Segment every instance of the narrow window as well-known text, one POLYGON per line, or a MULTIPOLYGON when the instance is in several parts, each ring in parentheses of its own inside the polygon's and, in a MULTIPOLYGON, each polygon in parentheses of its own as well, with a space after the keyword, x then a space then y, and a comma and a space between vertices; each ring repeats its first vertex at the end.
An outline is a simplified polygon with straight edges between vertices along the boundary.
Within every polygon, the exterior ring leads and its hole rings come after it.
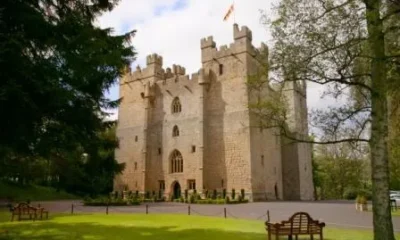
POLYGON ((264 166, 264 155, 262 155, 261 158, 261 165, 264 166))
POLYGON ((172 132, 173 137, 175 137, 179 136, 179 128, 175 125, 173 128, 173 134, 172 132))
POLYGON ((138 140, 138 136, 135 136, 135 142, 139 141, 138 140))
POLYGON ((134 170, 137 170, 137 162, 135 162, 134 165, 134 170))
POLYGON ((221 179, 221 186, 223 189, 224 185, 224 179, 221 179))
POLYGON ((192 153, 196 152, 196 146, 194 145, 192 145, 192 153))
POLYGON ((162 152, 161 148, 158 148, 158 153, 160 156, 162 152))
POLYGON ((188 187, 191 191, 192 190, 196 189, 196 184, 195 180, 188 180, 188 187))
POLYGON ((223 64, 219 64, 219 75, 222 75, 223 73, 223 64))

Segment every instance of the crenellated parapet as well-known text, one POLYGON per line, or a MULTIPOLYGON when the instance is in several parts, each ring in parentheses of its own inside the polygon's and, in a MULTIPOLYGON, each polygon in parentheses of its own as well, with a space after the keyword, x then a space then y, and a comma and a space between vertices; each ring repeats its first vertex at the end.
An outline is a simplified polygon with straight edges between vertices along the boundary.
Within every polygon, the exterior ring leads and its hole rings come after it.
POLYGON ((251 42, 252 40, 252 31, 246 26, 242 26, 240 30, 238 24, 234 24, 234 40, 236 41, 244 38, 245 39, 251 42))
POLYGON ((252 34, 251 30, 247 27, 243 25, 239 30, 239 26, 236 24, 234 24, 233 29, 233 36, 234 42, 229 45, 229 48, 227 45, 223 45, 217 48, 212 36, 205 38, 201 39, 201 51, 202 63, 204 63, 226 57, 243 53, 247 53, 254 57, 258 56, 262 53, 264 53, 267 48, 265 44, 261 45, 259 49, 255 48, 252 44, 252 34))

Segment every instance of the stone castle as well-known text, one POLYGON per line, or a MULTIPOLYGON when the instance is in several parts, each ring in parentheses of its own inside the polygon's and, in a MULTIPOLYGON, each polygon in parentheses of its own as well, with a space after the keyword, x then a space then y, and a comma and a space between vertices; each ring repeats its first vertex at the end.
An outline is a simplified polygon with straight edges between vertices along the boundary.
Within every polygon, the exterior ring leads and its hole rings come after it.
MULTIPOLYGON (((289 142, 277 134, 275 129, 264 129, 251 126, 259 120, 249 111, 249 102, 252 98, 247 82, 248 76, 257 73, 262 65, 259 58, 262 52, 267 52, 264 43, 259 50, 252 45, 252 32, 245 26, 240 28, 234 23, 233 33, 234 41, 229 47, 221 46, 218 50, 212 36, 201 40, 201 56, 202 68, 190 77, 186 73, 184 67, 177 65, 164 69, 162 57, 154 54, 147 57, 147 65, 143 70, 138 66, 135 72, 127 71, 120 83, 120 95, 122 102, 119 108, 117 135, 120 141, 120 146, 116 153, 117 161, 127 163, 124 172, 116 178, 114 185, 115 190, 125 189, 142 192, 163 190, 165 197, 178 196, 186 189, 201 193, 204 189, 221 191, 225 188, 229 194, 232 188, 239 192, 243 188, 249 201, 276 199, 293 200, 312 200, 314 191, 312 179, 311 148, 309 144, 289 142)), ((306 88, 305 83, 292 83, 282 87, 290 108, 288 125, 293 133, 303 136, 308 134, 307 121, 306 88)), ((275 89, 267 84, 262 89, 263 94, 274 94, 275 89)))

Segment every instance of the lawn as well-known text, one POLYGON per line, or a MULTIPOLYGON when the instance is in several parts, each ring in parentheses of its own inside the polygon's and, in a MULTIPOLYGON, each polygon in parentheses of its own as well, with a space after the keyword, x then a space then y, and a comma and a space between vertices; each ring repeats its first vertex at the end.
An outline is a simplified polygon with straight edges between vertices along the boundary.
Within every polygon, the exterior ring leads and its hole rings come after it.
MULTIPOLYGON (((9 240, 7 239, 31 240, 42 239, 55 240, 78 239, 103 240, 116 239, 154 240, 183 239, 191 240, 210 239, 229 239, 242 240, 247 239, 262 240, 266 240, 266 233, 262 221, 240 220, 198 216, 151 214, 153 215, 133 214, 112 214, 108 215, 100 214, 76 215, 53 215, 50 220, 44 221, 28 222, 9 222, 9 213, 2 212, 0 215, 0 230, 8 230, 8 237, 0 234, 0 239, 9 240)), ((326 240, 372 240, 372 231, 362 230, 348 230, 329 228, 325 230, 326 240)))
POLYGON ((5 183, 0 181, 0 199, 6 199, 11 198, 15 201, 27 201, 28 199, 31 201, 39 201, 58 200, 75 199, 79 198, 75 196, 62 191, 57 192, 54 188, 39 186, 35 185, 21 186, 15 184, 11 184, 5 183))

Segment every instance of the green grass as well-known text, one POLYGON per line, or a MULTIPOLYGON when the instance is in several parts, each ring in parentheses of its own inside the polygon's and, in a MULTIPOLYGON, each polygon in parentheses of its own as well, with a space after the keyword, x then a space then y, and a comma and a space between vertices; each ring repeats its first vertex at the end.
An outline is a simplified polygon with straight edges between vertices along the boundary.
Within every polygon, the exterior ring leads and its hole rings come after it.
POLYGON ((53 188, 46 187, 34 185, 25 186, 21 186, 13 184, 8 184, 0 181, 0 199, 6 199, 10 197, 15 201, 24 201, 28 200, 35 201, 58 200, 73 199, 78 199, 78 197, 67 193, 63 191, 58 192, 53 188))
MULTIPOLYGON (((0 212, 0 230, 8 230, 8 238, 0 234, 0 239, 4 239, 35 240, 39 239, 58 240, 76 239, 103 240, 121 240, 125 239, 146 240, 176 240, 180 239, 191 240, 215 239, 242 240, 248 239, 259 240, 266 240, 266 233, 262 221, 241 220, 196 216, 152 214, 148 215, 138 214, 112 214, 108 215, 100 214, 76 215, 53 215, 50 220, 31 222, 27 221, 23 222, 9 222, 9 213, 0 212)), ((340 229, 328 228, 324 231, 326 240, 372 240, 372 231, 362 230, 346 230, 340 229)))

